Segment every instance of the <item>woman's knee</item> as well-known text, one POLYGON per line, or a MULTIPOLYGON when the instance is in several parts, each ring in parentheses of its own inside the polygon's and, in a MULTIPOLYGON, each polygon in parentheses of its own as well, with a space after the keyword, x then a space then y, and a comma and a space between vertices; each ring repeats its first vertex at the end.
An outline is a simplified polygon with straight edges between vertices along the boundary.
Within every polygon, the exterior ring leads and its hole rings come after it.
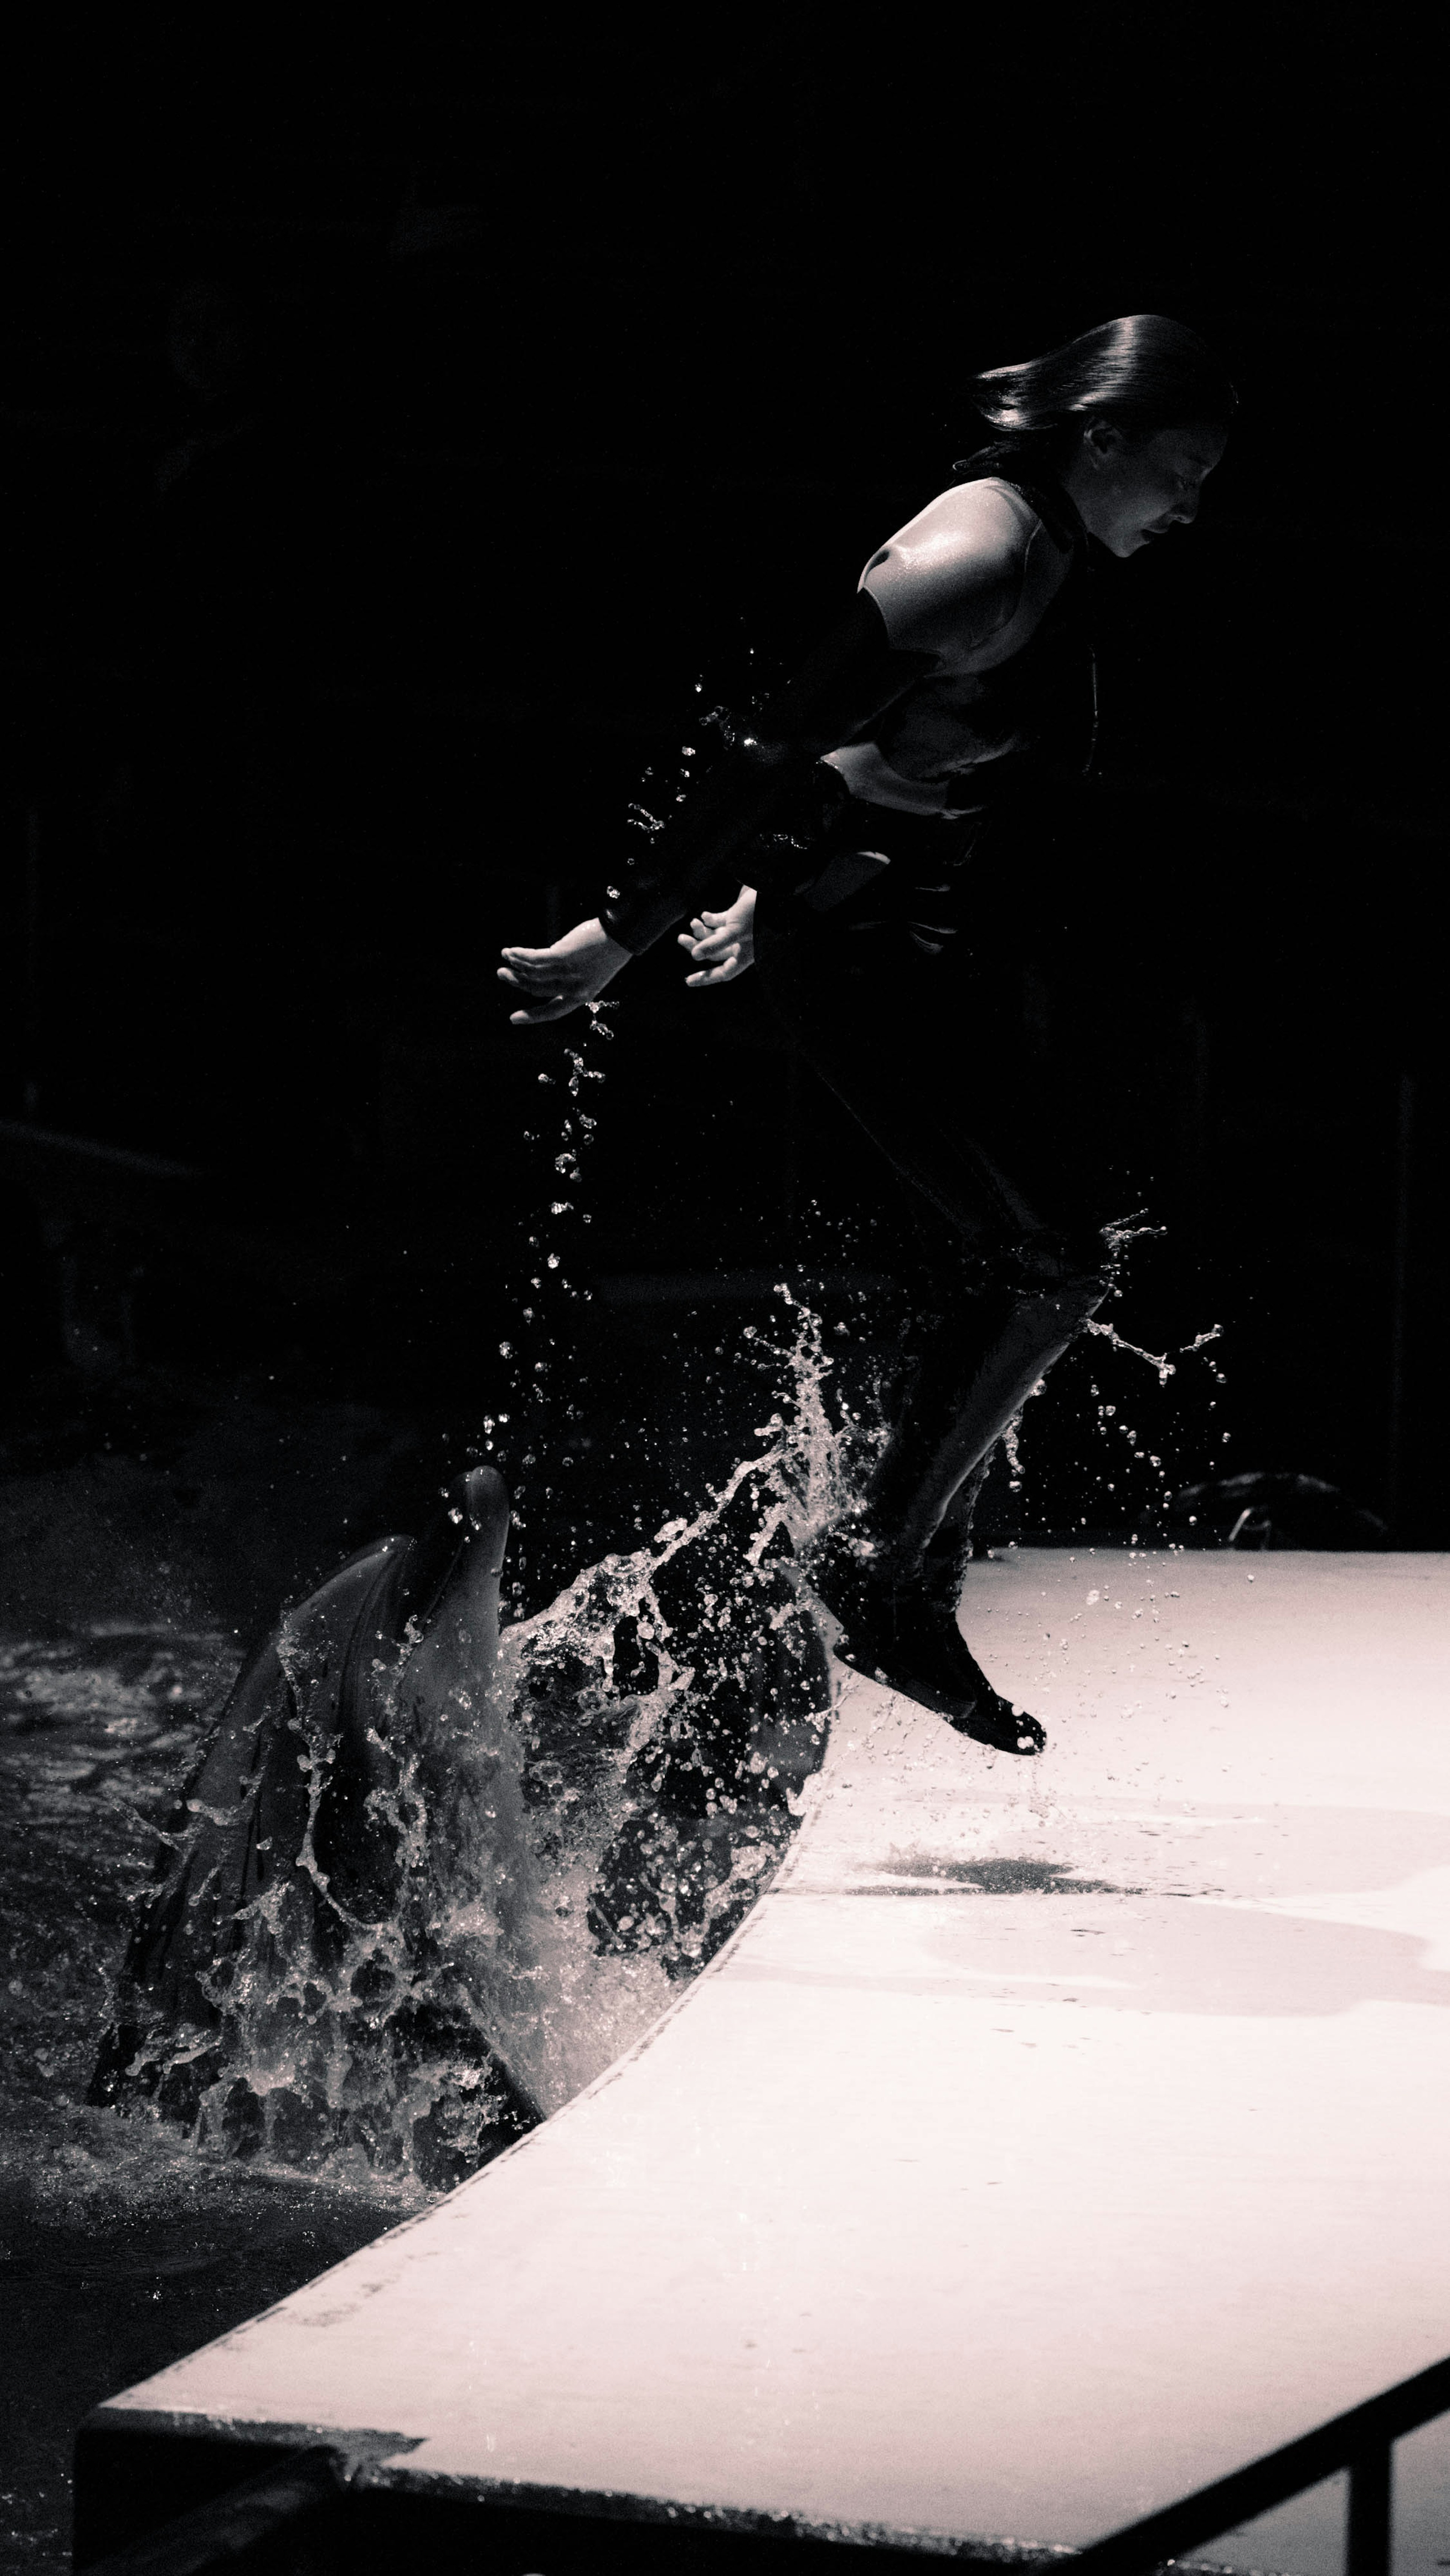
POLYGON ((1110 1229, 1092 1224, 1044 1232, 1012 1247, 1005 1274, 1020 1291, 1029 1294, 1057 1294, 1080 1306, 1090 1315, 1119 1282, 1122 1274, 1121 1252, 1110 1229))

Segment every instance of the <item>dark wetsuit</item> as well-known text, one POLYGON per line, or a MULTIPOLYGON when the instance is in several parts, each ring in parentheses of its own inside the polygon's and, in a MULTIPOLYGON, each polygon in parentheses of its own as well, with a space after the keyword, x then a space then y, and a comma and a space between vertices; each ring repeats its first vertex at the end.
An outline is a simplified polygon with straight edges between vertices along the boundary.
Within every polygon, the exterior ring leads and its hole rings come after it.
POLYGON ((1040 1097, 1024 1066, 1002 1062, 1004 985, 1018 989, 1011 916, 1032 905, 1037 810, 1044 789, 1089 768, 1097 730, 1085 531, 1065 494, 1023 476, 1009 447, 990 451, 871 558, 851 613, 657 842, 648 879, 602 910, 605 929, 637 951, 693 913, 730 863, 758 887, 755 957, 770 1004, 803 1052, 908 1182, 947 1221, 966 1256, 961 1284, 972 1292, 925 1353, 877 1478, 871 1509, 884 1543, 916 1561, 955 1498, 971 1488, 1003 1426, 1106 1291, 1105 1215, 1077 1175, 1066 1129, 1071 1106, 1040 1097))

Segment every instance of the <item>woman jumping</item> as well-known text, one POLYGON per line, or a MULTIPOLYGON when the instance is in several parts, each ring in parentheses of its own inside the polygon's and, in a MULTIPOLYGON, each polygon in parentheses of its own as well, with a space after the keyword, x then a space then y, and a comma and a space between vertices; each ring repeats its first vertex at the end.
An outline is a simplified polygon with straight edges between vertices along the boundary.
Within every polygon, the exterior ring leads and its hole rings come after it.
POLYGON ((597 997, 627 962, 681 922, 695 987, 725 982, 756 964, 770 1005, 801 1052, 951 1232, 960 1254, 960 1292, 905 1385, 862 1508, 824 1537, 806 1571, 841 1630, 837 1651, 989 1745, 1030 1755, 1046 1742, 1036 1720, 1013 1712, 976 1664, 956 1623, 973 1506, 998 1439, 1113 1286, 1115 1234, 1064 1137, 1079 1104, 1038 1098, 1022 1063, 1001 1057, 1001 994, 1021 976, 1021 940, 1004 918, 1047 883, 1050 792, 1090 769, 1096 738, 1096 682, 1088 599, 1090 538, 1121 559, 1194 519, 1203 482, 1221 458, 1237 397, 1222 368, 1186 326, 1151 314, 1110 321, 1042 357, 978 376, 971 396, 1000 436, 957 469, 959 479, 870 557, 848 613, 657 838, 647 878, 545 949, 505 947, 499 978, 521 996, 515 1025, 553 1021, 597 997), (696 911, 703 895, 734 864, 756 879, 725 912, 696 911))

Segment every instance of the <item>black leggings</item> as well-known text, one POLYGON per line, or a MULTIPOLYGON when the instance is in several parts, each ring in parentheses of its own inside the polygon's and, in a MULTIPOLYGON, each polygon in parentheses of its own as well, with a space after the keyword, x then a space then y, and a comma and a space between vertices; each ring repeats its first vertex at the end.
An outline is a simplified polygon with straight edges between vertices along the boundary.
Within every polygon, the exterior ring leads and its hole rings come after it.
POLYGON ((762 894, 756 910, 756 964, 770 1007, 796 1047, 886 1155, 899 1177, 943 1218, 977 1276, 1025 1284, 1104 1262, 1106 1213, 1096 1205, 1080 1142, 1086 1104, 1059 1088, 1021 1040, 1020 981, 1010 965, 996 973, 959 943, 934 955, 924 951, 906 920, 887 912, 866 893, 826 914, 809 914, 795 901, 762 894))
MULTIPOLYGON (((972 949, 963 933, 929 945, 920 925, 921 904, 903 905, 902 882, 878 867, 831 909, 812 908, 829 877, 792 896, 763 891, 756 910, 756 961, 769 1004, 798 1049, 886 1155, 904 1184, 947 1222, 960 1264, 944 1319, 923 1346, 895 1408, 891 1439, 875 1477, 867 1511, 879 1544, 910 1573, 973 1480, 1031 1389, 1096 1310, 1113 1282, 1113 1259, 1105 1216, 1094 1204, 1080 1143, 1085 1104, 1060 1090, 1021 1042, 1019 977, 972 949)), ((963 930, 971 927, 971 906, 957 899, 963 930)), ((834 885, 851 874, 836 854, 834 885)))

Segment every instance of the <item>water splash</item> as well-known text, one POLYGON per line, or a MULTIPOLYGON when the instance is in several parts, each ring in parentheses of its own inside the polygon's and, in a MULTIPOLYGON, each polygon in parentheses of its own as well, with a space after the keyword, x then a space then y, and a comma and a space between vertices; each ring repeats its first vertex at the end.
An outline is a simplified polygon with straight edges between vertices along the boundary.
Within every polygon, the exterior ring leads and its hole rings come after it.
MULTIPOLYGON (((195 1980, 194 2009, 143 2035, 133 2093, 187 2124, 201 2150, 254 2163, 433 2187, 457 2180, 517 2131, 520 2101, 548 2113, 604 2069, 714 1953, 770 1877, 799 1821, 821 1755, 831 1696, 830 1667, 792 1576, 793 1559, 846 1506, 874 1437, 871 1425, 829 1394, 820 1320, 781 1287, 778 1330, 743 1327, 741 1361, 767 1378, 774 1406, 719 1489, 644 1545, 587 1567, 546 1609, 506 1630, 486 1689, 461 1666, 420 1686, 426 1639, 374 1657, 368 1682, 377 1765, 363 1805, 376 1869, 342 1867, 327 1822, 337 1795, 336 1734, 317 1695, 340 1646, 307 1603, 276 1639, 285 1813, 265 1817, 290 1864, 228 1908, 195 1980)), ((509 1436, 524 1470, 539 1466, 563 1301, 589 1297, 568 1278, 566 1225, 590 1221, 574 1195, 595 1124, 588 1107, 611 1005, 598 1003, 558 1071, 540 1073, 547 1178, 514 1330, 499 1352, 511 1366, 507 1400, 484 1423, 487 1453, 509 1436)), ((185 1861, 237 1814, 206 1812, 193 1792, 166 1848, 185 1861)))
MULTIPOLYGON (((540 1151, 539 1200, 528 1224, 523 1269, 512 1285, 511 1302, 519 1320, 513 1334, 499 1345, 499 1356, 508 1364, 499 1400, 483 1418, 481 1438, 473 1454, 501 1467, 517 1488, 522 1472, 536 1469, 553 1444, 557 1363, 574 1343, 575 1309, 592 1303, 593 1291, 570 1276, 582 1239, 574 1229, 592 1224, 592 1212, 581 1204, 585 1160, 599 1124, 589 1106, 591 1086, 607 1079, 603 1067, 590 1058, 614 1039, 614 1001, 586 1003, 583 1034, 565 1045, 561 1069, 538 1073, 543 1118, 539 1127, 527 1130, 523 1142, 540 1151)), ((551 1483, 526 1485, 515 1515, 517 1539, 523 1543, 531 1507, 554 1499, 551 1483)), ((517 1603, 525 1595, 517 1543, 509 1596, 517 1603)))
POLYGON ((1083 1328, 1091 1335, 1106 1339, 1113 1348, 1140 1358, 1156 1370, 1160 1386, 1166 1386, 1169 1380, 1176 1372, 1176 1362, 1168 1358, 1167 1354, 1154 1354, 1122 1337, 1111 1324, 1090 1317, 1083 1328))
POLYGON ((545 1818, 539 1848, 554 1872, 554 1915, 590 1937, 597 1958, 647 1963, 672 1983, 697 1971, 741 1918, 788 1843, 820 1759, 831 1692, 827 1666, 791 1575, 792 1561, 847 1507, 873 1434, 844 1404, 834 1420, 825 1385, 834 1365, 822 1346, 820 1319, 780 1287, 789 1333, 783 1347, 744 1329, 784 1380, 782 1404, 755 1433, 765 1446, 738 1463, 700 1511, 666 1523, 646 1546, 588 1569, 544 1612, 504 1633, 500 1667, 526 1754, 525 1794, 545 1818))

